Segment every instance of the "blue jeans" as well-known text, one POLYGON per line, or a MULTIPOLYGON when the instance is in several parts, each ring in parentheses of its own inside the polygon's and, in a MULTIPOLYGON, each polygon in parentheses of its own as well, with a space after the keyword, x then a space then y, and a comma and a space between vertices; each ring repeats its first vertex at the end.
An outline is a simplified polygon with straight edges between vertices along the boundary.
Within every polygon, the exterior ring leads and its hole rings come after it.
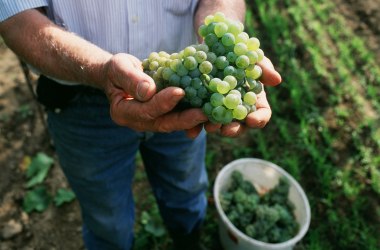
POLYGON ((146 172, 160 209, 161 215, 168 229, 178 232, 189 233, 201 224, 205 216, 207 204, 205 194, 208 182, 204 162, 206 142, 206 136, 204 131, 194 140, 187 138, 184 132, 162 133, 144 133, 136 132, 126 127, 117 126, 110 118, 108 101, 102 92, 96 90, 80 94, 64 109, 60 113, 48 112, 48 119, 49 129, 54 142, 61 166, 80 203, 83 221, 83 236, 86 247, 90 250, 130 249, 133 242, 134 206, 132 191, 132 182, 135 169, 135 155, 139 150, 143 158, 146 172))

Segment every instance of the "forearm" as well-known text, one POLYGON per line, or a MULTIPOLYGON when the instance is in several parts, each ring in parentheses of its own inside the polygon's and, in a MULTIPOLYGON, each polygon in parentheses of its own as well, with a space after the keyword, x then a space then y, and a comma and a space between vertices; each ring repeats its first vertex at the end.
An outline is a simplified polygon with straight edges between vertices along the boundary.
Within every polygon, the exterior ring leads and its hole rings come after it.
POLYGON ((195 13, 195 17, 194 22, 195 30, 198 30, 199 26, 203 23, 205 17, 219 11, 225 13, 226 17, 244 22, 246 8, 244 0, 199 0, 199 4, 195 13))
POLYGON ((54 24, 40 12, 36 10, 29 10, 18 14, 1 23, 0 24, 0 34, 9 48, 11 49, 21 58, 44 74, 59 79, 92 85, 99 88, 103 88, 105 83, 105 65, 112 55, 87 41, 73 34, 62 29, 54 24))

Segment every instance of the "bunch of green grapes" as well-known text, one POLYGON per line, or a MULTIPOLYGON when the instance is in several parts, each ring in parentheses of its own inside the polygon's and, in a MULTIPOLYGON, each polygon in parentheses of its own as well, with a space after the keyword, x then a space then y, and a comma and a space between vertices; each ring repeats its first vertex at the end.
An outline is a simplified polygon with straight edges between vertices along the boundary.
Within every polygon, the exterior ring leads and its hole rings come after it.
POLYGON ((241 22, 227 18, 221 11, 206 17, 203 24, 199 28, 198 32, 205 42, 201 44, 196 44, 189 46, 177 53, 168 54, 167 52, 152 52, 147 59, 143 60, 144 71, 152 77, 156 83, 159 90, 171 86, 181 87, 185 92, 185 97, 182 102, 189 107, 202 108, 203 112, 208 116, 210 121, 217 123, 227 124, 235 120, 244 121, 248 114, 256 110, 257 95, 262 91, 263 87, 259 79, 262 74, 262 68, 256 64, 263 59, 264 53, 260 48, 260 43, 257 38, 249 36, 244 30, 244 26, 241 22))

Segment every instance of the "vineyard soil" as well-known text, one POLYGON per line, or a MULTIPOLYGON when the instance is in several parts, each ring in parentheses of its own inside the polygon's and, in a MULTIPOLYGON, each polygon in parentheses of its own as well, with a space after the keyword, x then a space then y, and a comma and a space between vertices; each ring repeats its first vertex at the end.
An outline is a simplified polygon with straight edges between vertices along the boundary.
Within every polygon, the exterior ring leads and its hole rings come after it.
MULTIPOLYGON (((28 214, 22 211, 22 199, 26 190, 25 167, 30 159, 39 152, 44 152, 55 159, 55 163, 46 181, 49 193, 54 193, 57 189, 68 185, 60 169, 44 122, 39 111, 39 107, 27 85, 17 57, 0 41, 0 250, 26 250, 65 249, 75 250, 84 249, 81 237, 81 224, 79 204, 75 201, 56 208, 53 204, 45 212, 28 214)), ((359 2, 352 0, 334 0, 349 24, 358 36, 362 36, 380 64, 380 0, 364 0, 359 2)))

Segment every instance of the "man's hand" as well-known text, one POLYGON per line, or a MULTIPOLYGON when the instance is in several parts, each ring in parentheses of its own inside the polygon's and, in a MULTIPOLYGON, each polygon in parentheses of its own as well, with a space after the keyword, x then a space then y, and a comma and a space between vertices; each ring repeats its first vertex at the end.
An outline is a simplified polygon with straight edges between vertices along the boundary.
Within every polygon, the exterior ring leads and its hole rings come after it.
MULTIPOLYGON (((220 131, 223 136, 231 137, 235 137, 241 134, 248 128, 263 128, 269 121, 271 117, 272 112, 269 104, 267 100, 265 91, 264 90, 256 97, 258 97, 256 105, 258 110, 249 114, 246 118, 244 124, 240 122, 233 122, 227 125, 215 124, 209 122, 203 125, 207 132, 215 132, 220 131)), ((260 80, 264 85, 271 86, 275 86, 281 83, 282 80, 280 74, 275 70, 273 65, 268 58, 264 57, 264 58, 259 64, 263 70, 263 74, 260 80)), ((197 126, 187 131, 188 137, 195 137, 203 127, 197 126)))
MULTIPOLYGON (((144 73, 140 61, 136 58, 127 54, 117 54, 111 58, 106 67, 108 81, 105 87, 105 92, 110 100, 110 113, 113 120, 119 125, 126 126, 138 131, 170 132, 180 130, 194 130, 193 128, 202 123, 207 121, 207 118, 200 109, 190 109, 178 112, 172 110, 184 96, 185 94, 181 88, 172 87, 166 88, 156 93, 156 87, 153 79, 144 73)), ((196 132, 191 133, 196 136, 200 131, 196 132)))

